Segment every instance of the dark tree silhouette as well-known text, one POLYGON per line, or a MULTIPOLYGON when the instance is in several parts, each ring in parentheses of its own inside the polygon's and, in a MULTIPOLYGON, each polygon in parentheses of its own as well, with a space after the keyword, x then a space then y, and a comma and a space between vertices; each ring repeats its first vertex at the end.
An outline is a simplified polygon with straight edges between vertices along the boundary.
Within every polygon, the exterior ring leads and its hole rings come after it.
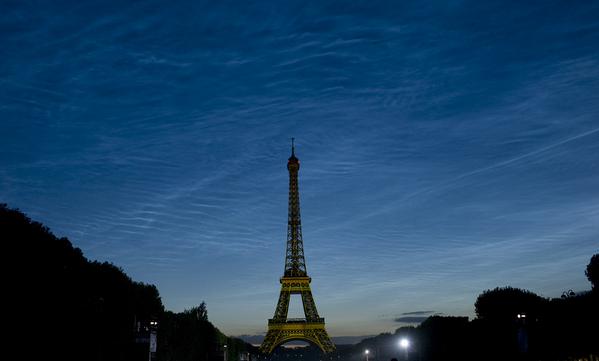
POLYGON ((469 350, 465 350, 464 345, 464 339, 470 339, 468 317, 436 316, 430 316, 425 321, 420 324, 418 334, 422 339, 420 342, 420 350, 422 354, 422 358, 426 360, 460 360, 468 359, 467 355, 469 350))
POLYGON ((475 310, 477 317, 482 319, 507 320, 513 321, 519 314, 523 313, 530 317, 534 317, 538 315, 542 312, 543 307, 547 304, 548 300, 539 296, 532 292, 508 286, 506 287, 498 287, 492 290, 487 290, 477 297, 475 304, 475 310))
POLYGON ((205 321, 208 321, 207 308, 206 304, 203 300, 199 306, 198 306, 196 310, 198 319, 205 321))
POLYGON ((230 359, 237 357, 236 352, 255 351, 251 346, 228 338, 221 333, 208 321, 206 303, 179 314, 165 311, 156 286, 134 281, 118 267, 106 262, 88 261, 79 248, 74 248, 68 239, 55 237, 47 227, 30 219, 20 211, 8 208, 6 204, 0 204, 0 238, 3 242, 3 264, 7 271, 5 275, 8 280, 3 290, 8 304, 4 325, 8 335, 4 352, 15 356, 19 359, 101 360, 147 360, 149 349, 143 330, 150 320, 158 320, 158 352, 161 360, 215 360, 222 356, 220 345, 227 343, 236 345, 230 359))
POLYGON ((592 256, 589 263, 586 268, 585 273, 585 274, 590 282, 591 282, 593 289, 599 289, 599 253, 597 253, 592 256))
MULTIPOLYGON (((395 334, 384 333, 364 340, 348 349, 339 348, 341 359, 354 360, 364 360, 364 349, 373 350, 377 360, 387 360, 398 355, 400 360, 405 358, 397 344, 400 337, 407 336, 411 342, 409 359, 422 361, 455 360, 472 361, 476 360, 499 361, 509 360, 522 361, 526 360, 557 361, 580 359, 599 359, 599 334, 597 330, 599 323, 599 292, 593 291, 566 292, 567 296, 547 299, 527 290, 510 287, 499 287, 482 292, 476 300, 475 309, 478 317, 470 321, 465 317, 430 316, 415 328, 406 327, 398 329, 395 334)), ((587 275, 595 275, 593 266, 599 257, 594 254, 587 269, 587 275)))
POLYGON ((20 211, 10 209, 4 203, 0 207, 0 238, 4 240, 6 253, 11 258, 10 287, 7 292, 15 302, 11 310, 17 317, 13 334, 16 339, 31 343, 34 347, 22 347, 15 343, 10 345, 22 359, 33 359, 51 352, 52 357, 66 360, 75 359, 104 360, 127 360, 135 357, 134 324, 136 319, 147 319, 161 314, 164 310, 157 290, 154 286, 132 281, 121 269, 109 263, 91 262, 84 257, 80 249, 73 247, 69 239, 56 237, 42 224, 32 221, 20 211))
POLYGON ((205 311, 205 303, 202 302, 202 306, 195 307, 180 313, 167 312, 163 317, 160 323, 161 325, 162 340, 164 345, 159 351, 159 359, 167 361, 176 360, 180 361, 203 360, 216 360, 221 352, 219 345, 224 343, 226 337, 217 330, 207 319, 205 311))
POLYGON ((507 286, 484 291, 477 299, 475 303, 475 311, 478 318, 473 321, 471 332, 474 348, 474 353, 479 356, 487 354, 485 358, 489 360, 524 359, 532 354, 537 347, 536 333, 537 321, 545 312, 550 301, 530 291, 507 286))

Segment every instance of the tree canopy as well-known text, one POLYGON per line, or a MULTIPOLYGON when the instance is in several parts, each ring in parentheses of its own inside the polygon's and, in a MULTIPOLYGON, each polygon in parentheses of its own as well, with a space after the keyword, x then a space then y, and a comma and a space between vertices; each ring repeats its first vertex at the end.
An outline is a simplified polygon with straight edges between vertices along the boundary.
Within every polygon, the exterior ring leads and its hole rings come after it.
POLYGON ((149 322, 158 320, 158 347, 159 359, 167 361, 204 360, 213 360, 222 354, 221 344, 230 343, 238 347, 228 349, 232 360, 238 353, 251 346, 226 337, 208 321, 206 303, 180 313, 165 311, 157 288, 153 285, 134 281, 120 268, 108 262, 89 261, 67 238, 57 238, 46 226, 34 221, 18 210, 8 208, 6 204, 0 204, 0 238, 5 248, 5 257, 11 259, 9 280, 6 292, 12 321, 6 328, 7 333, 18 342, 8 342, 5 352, 23 359, 31 359, 52 357, 63 360, 147 360, 149 343, 143 329, 149 322))
POLYGON ((483 319, 508 320, 512 320, 516 318, 518 314, 526 314, 530 316, 538 315, 546 304, 548 300, 530 291, 507 286, 484 291, 477 299, 475 303, 475 310, 477 317, 483 319))
POLYGON ((585 274, 590 282, 591 282, 593 289, 595 289, 599 288, 599 253, 597 253, 592 256, 589 263, 586 268, 585 273, 585 274))

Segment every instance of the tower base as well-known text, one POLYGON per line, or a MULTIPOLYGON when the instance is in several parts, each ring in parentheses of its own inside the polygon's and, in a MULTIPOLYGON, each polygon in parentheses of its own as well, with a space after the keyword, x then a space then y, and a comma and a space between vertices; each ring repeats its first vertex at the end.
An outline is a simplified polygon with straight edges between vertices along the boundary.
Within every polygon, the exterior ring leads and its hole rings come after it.
POLYGON ((319 347, 323 352, 327 353, 335 351, 335 346, 332 342, 325 329, 324 319, 320 322, 312 322, 301 319, 289 319, 280 323, 272 319, 269 322, 267 335, 260 347, 261 352, 267 354, 272 353, 275 348, 280 345, 293 340, 309 341, 319 347))

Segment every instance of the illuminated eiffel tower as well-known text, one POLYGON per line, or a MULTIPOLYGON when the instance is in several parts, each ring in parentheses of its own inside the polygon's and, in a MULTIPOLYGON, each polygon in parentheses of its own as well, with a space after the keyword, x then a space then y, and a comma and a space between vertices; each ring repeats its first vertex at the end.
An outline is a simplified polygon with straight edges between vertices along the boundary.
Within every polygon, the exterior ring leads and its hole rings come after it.
POLYGON ((288 217, 287 245, 284 274, 280 280, 281 288, 279 299, 273 318, 268 320, 268 332, 260 348, 263 353, 270 354, 277 346, 292 340, 301 340, 311 342, 319 347, 324 353, 335 351, 335 346, 326 332, 324 318, 319 317, 310 287, 311 278, 307 274, 303 248, 300 213, 298 182, 298 174, 300 166, 299 159, 295 156, 293 140, 292 138, 292 152, 287 164, 289 175, 289 194, 288 217), (301 294, 305 318, 297 319, 287 318, 291 294, 301 294))

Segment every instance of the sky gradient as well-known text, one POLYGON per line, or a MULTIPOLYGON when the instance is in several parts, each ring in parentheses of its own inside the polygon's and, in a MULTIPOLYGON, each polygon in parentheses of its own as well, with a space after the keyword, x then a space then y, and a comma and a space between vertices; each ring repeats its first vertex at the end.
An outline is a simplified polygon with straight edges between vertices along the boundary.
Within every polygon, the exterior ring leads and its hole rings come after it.
POLYGON ((296 137, 296 153, 302 163, 299 181, 305 254, 317 306, 332 336, 357 336, 389 331, 431 313, 472 316, 474 300, 483 290, 506 285, 525 288, 548 297, 559 297, 563 291, 590 289, 583 270, 599 246, 599 2, 542 1, 536 2, 483 1, 295 2, 112 1, 58 2, 1 1, 0 9, 0 199, 50 227, 56 235, 68 237, 88 258, 115 263, 136 280, 156 284, 167 308, 178 312, 206 301, 210 320, 228 335, 263 334, 277 302, 285 252, 290 137, 296 137))

